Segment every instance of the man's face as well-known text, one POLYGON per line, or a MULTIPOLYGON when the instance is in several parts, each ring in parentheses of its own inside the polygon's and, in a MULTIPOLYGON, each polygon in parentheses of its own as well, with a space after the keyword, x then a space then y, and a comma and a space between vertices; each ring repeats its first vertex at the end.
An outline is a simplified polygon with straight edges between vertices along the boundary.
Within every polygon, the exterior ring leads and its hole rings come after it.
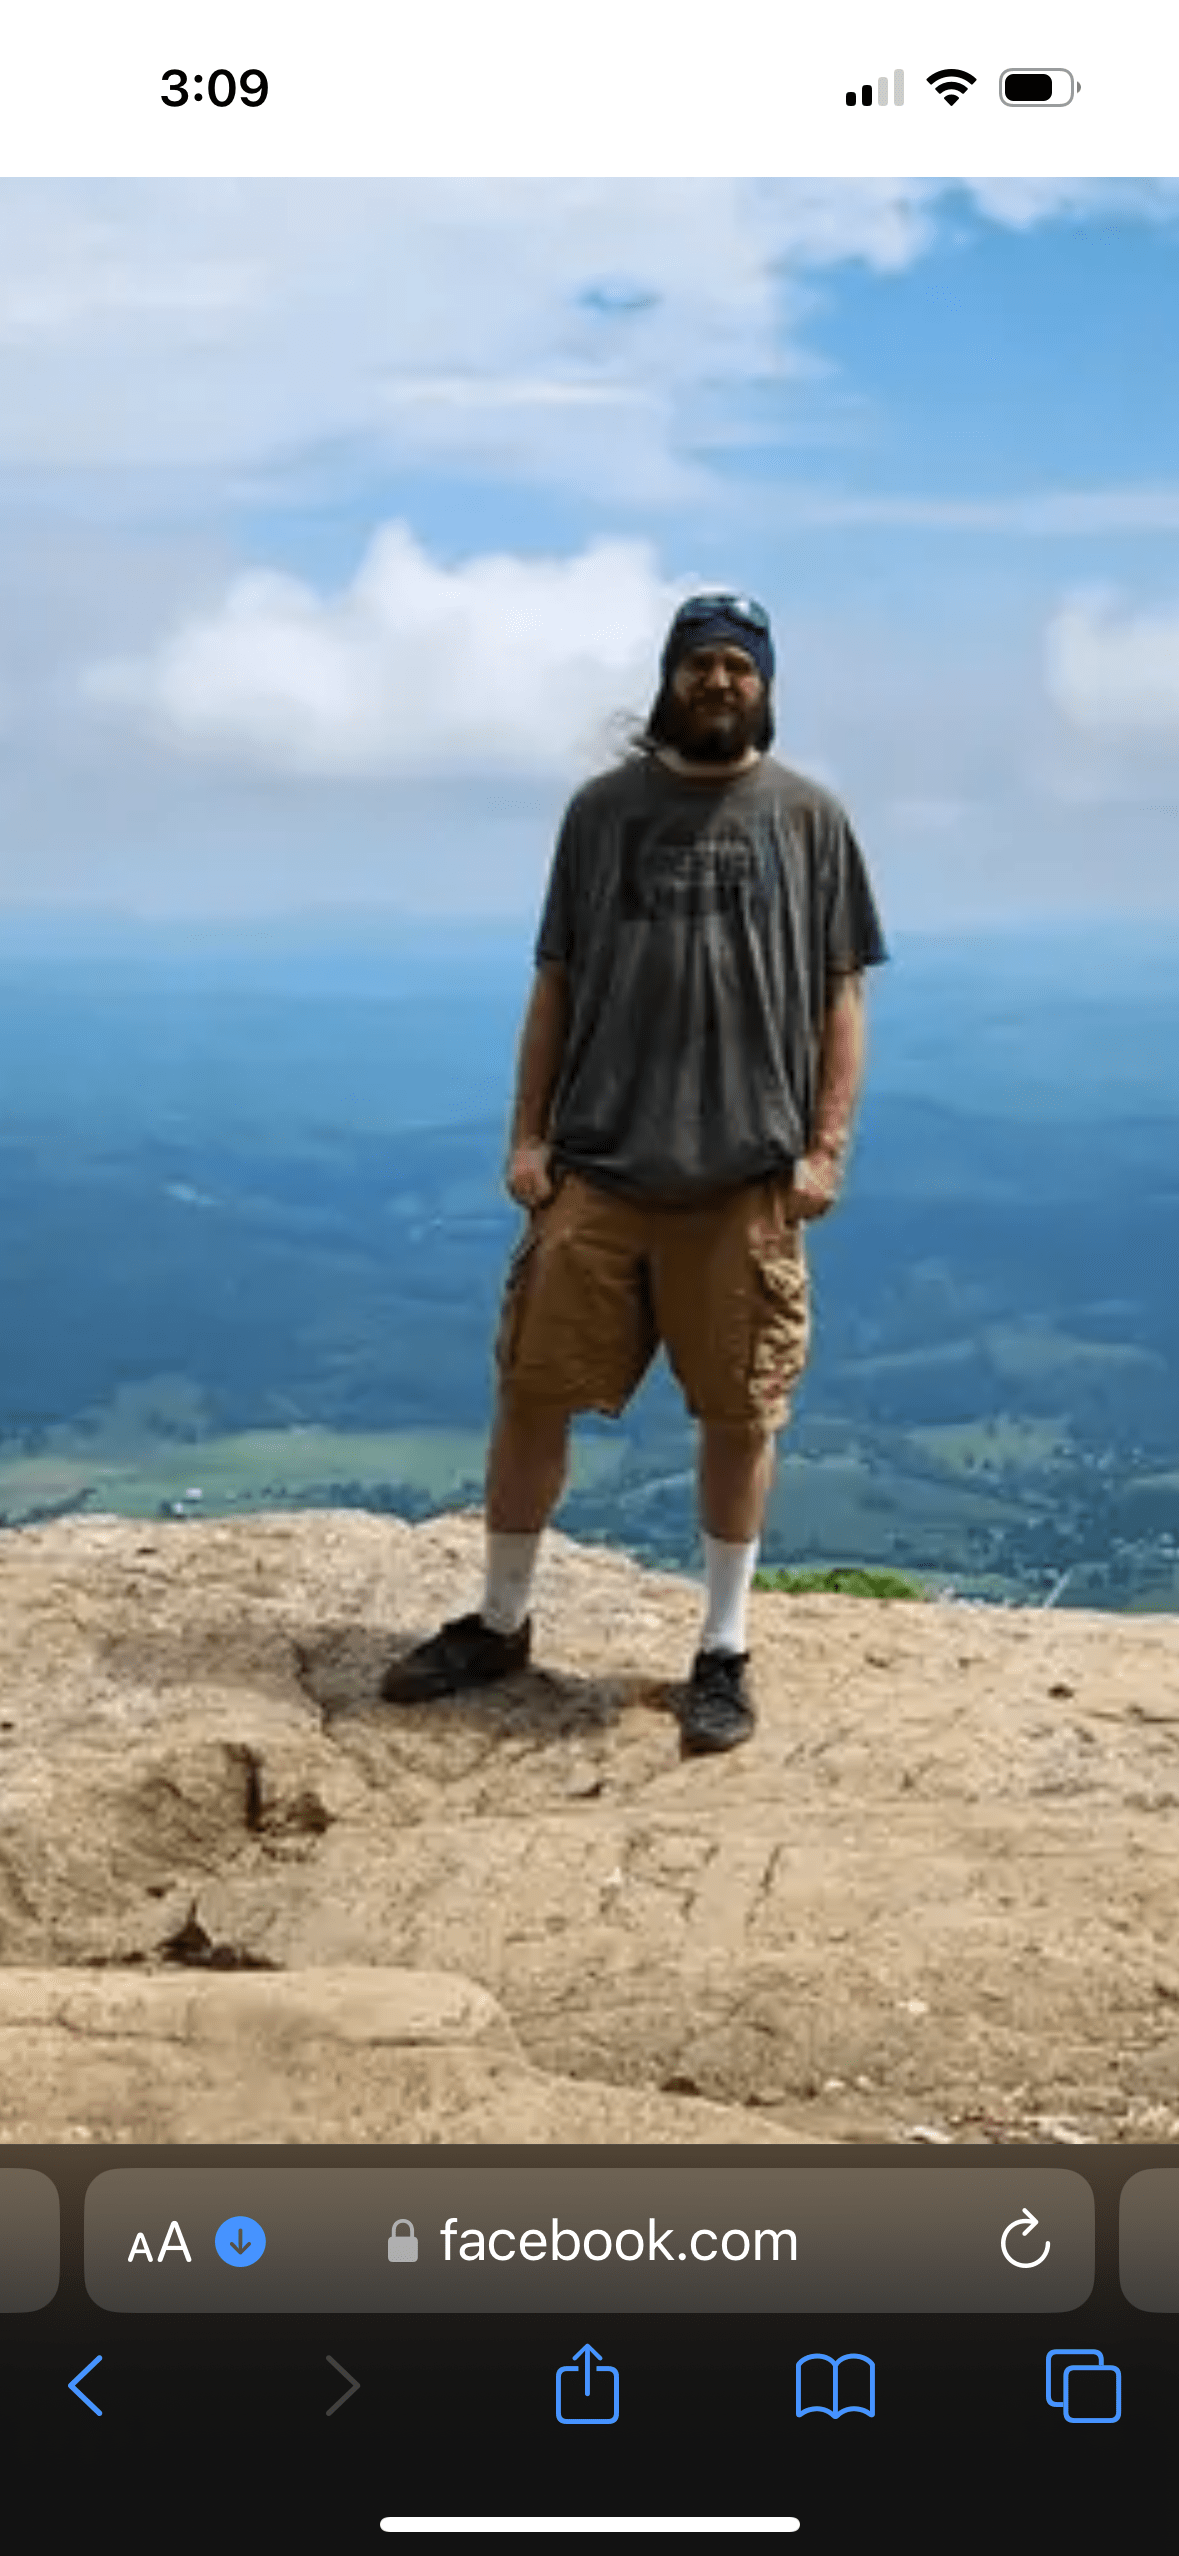
POLYGON ((676 666, 669 685, 664 724, 667 741, 689 760, 720 764, 738 761, 761 734, 765 696, 762 678, 752 658, 735 643, 709 644, 688 652, 676 666))

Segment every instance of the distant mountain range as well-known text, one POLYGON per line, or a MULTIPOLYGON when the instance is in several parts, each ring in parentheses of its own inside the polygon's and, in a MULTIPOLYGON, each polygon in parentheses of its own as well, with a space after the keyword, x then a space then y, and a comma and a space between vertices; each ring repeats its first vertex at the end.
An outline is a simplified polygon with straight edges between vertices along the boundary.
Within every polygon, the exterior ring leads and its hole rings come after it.
MULTIPOLYGON (((0 925, 0 1511, 12 1522, 62 1506, 170 1506, 178 1447, 195 1486, 204 1447, 226 1505, 351 1501, 416 1514, 479 1491, 495 1304, 519 1218, 500 1186, 504 1130, 532 961, 532 922, 433 926, 387 918, 215 930, 22 915, 0 925)), ((811 1240, 818 1315, 815 1356, 783 1454, 766 1542, 769 1561, 886 1562, 971 1590, 1169 1607, 1179 1602, 1179 939, 1109 927, 1084 935, 899 942, 872 982, 870 1071, 846 1200, 811 1240)), ((620 1425, 583 1425, 584 1462, 562 1516, 568 1528, 681 1567, 696 1551, 690 1427, 661 1367, 620 1425)))

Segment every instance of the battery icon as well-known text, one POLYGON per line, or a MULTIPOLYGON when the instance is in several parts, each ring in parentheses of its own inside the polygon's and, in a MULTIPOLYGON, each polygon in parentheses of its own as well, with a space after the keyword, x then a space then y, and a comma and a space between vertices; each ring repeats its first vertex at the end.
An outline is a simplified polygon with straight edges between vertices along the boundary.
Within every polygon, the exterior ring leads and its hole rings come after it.
POLYGON ((1080 87, 1071 72, 1063 69, 1014 69, 1003 72, 1000 83, 1001 102, 1013 106, 1062 106, 1071 102, 1080 87))

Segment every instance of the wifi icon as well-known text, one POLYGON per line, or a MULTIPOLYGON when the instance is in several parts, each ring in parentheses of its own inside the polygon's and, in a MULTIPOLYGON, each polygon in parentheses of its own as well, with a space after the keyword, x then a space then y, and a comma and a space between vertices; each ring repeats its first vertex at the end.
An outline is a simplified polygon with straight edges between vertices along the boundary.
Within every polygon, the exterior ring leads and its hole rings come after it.
POLYGON ((956 105, 959 100, 975 82, 974 76, 962 70, 946 68, 928 76, 928 82, 948 105, 956 105))

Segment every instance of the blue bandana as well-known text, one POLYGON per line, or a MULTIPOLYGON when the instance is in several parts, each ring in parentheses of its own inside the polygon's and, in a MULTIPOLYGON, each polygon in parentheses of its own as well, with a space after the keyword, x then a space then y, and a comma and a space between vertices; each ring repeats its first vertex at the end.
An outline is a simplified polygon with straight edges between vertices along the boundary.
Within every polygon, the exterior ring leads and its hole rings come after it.
POLYGON ((661 665, 662 680, 666 683, 684 657, 697 648, 729 644, 740 647, 754 662, 768 690, 773 681, 775 660, 768 616, 752 598, 738 595, 710 594, 689 598, 673 619, 664 647, 661 665))

